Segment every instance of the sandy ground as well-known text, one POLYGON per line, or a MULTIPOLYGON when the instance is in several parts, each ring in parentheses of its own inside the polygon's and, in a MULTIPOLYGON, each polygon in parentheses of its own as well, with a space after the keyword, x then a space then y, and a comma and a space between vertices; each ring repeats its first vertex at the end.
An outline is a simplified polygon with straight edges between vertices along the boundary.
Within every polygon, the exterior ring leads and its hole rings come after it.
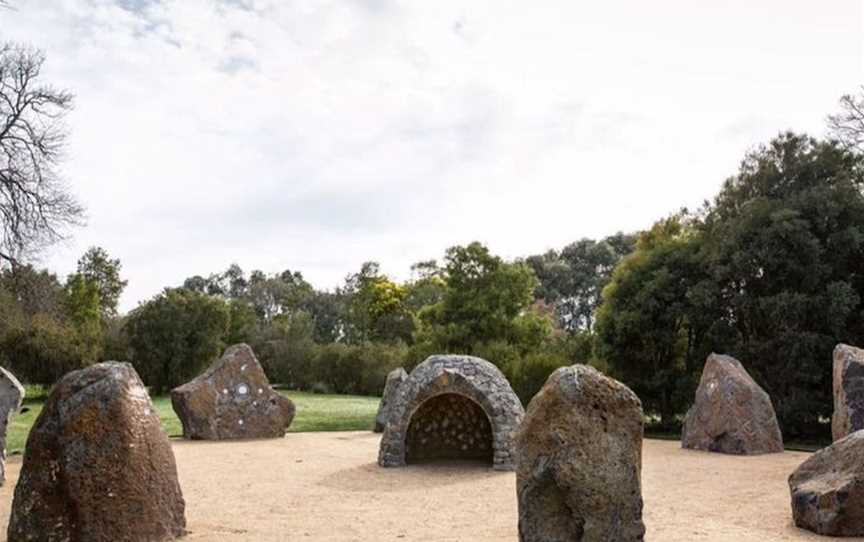
MULTIPOLYGON (((376 466, 378 435, 365 432, 339 433, 294 433, 281 440, 216 443, 175 441, 174 448, 187 507, 189 541, 405 541, 517 541, 517 516, 514 475, 471 464, 436 464, 384 470, 376 466)), ((645 440, 642 476, 648 540, 665 542, 702 541, 787 541, 830 540, 796 529, 792 524, 786 477, 808 454, 791 452, 759 457, 736 457, 681 450, 678 442, 645 440)), ((7 525, 13 487, 20 469, 20 456, 9 460, 9 482, 0 489, 0 525, 7 525)))

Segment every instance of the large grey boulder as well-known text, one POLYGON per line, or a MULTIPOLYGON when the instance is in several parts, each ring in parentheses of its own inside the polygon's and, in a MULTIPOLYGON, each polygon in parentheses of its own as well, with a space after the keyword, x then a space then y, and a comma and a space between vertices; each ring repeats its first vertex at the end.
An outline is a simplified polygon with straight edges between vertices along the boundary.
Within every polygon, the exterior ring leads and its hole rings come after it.
POLYGON ((794 523, 799 527, 822 535, 837 536, 864 536, 864 431, 857 431, 837 441, 832 445, 817 452, 811 456, 795 470, 789 478, 794 523))
POLYGON ((833 440, 838 440, 855 431, 864 429, 864 350, 844 344, 838 344, 835 348, 833 354, 833 388, 834 410, 832 417, 832 432, 833 440))
POLYGON ((557 369, 528 406, 525 417, 516 435, 517 455, 517 492, 519 516, 519 536, 521 542, 615 541, 620 542, 642 541, 646 532, 642 519, 641 468, 643 425, 641 402, 629 388, 584 364, 557 369))
POLYGON ((390 372, 387 377, 383 393, 376 416, 373 431, 377 433, 383 432, 390 412, 390 407, 397 392, 400 385, 407 379, 408 375, 404 368, 399 367, 390 372))
POLYGON ((130 542, 169 541, 185 533, 185 505, 179 484, 173 451, 144 386, 132 366, 126 363, 107 362, 69 373, 55 385, 29 435, 19 479, 15 489, 7 535, 9 541, 130 542))
POLYGON ((280 438, 284 436, 295 415, 295 408, 292 401, 273 390, 261 366, 250 347, 245 344, 238 344, 228 348, 220 359, 214 362, 205 372, 189 382, 172 390, 171 395, 172 405, 182 424, 184 437, 192 439, 213 440, 251 438, 280 438))
POLYGON ((750 376, 738 360, 730 356, 713 353, 707 359, 692 407, 687 412, 682 431, 682 447, 692 449, 731 454, 748 455, 783 452, 784 447, 778 422, 769 396, 750 376))
POLYGON ((0 485, 5 484, 6 474, 5 466, 6 454, 6 440, 8 425, 13 417, 19 410, 25 396, 25 391, 23 387, 13 374, 4 368, 0 367, 0 485))

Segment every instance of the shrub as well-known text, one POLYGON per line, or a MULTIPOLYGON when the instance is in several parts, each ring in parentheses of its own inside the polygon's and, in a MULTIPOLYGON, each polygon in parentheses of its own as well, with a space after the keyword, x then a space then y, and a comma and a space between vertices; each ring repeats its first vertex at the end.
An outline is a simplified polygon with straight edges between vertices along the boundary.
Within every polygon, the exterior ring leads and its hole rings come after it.
POLYGON ((45 314, 36 314, 25 327, 16 329, 6 334, 4 342, 0 347, 6 354, 9 369, 23 382, 50 386, 66 373, 83 367, 89 363, 78 347, 80 342, 73 327, 45 314))
POLYGON ((341 343, 332 343, 325 345, 319 346, 313 365, 313 372, 316 382, 325 383, 334 393, 356 393, 356 384, 360 379, 362 368, 359 364, 353 362, 351 354, 352 347, 341 343))
POLYGON ((167 290, 132 311, 125 326, 132 355, 132 363, 144 381, 158 394, 183 383, 195 376, 209 363, 219 355, 224 346, 223 339, 228 333, 229 315, 227 304, 220 299, 189 290, 180 288, 167 290))
POLYGON ((519 362, 521 355, 520 348, 516 345, 503 341, 493 341, 491 342, 476 345, 473 349, 473 355, 484 359, 490 362, 500 369, 505 375, 509 373, 511 366, 519 362))
POLYGON ((377 396, 382 393, 387 374, 394 369, 404 365, 408 349, 401 343, 392 344, 382 343, 364 343, 357 345, 349 345, 337 343, 316 346, 317 353, 306 378, 309 384, 303 387, 307 389, 325 389, 332 393, 367 395, 377 396))
POLYGON ((321 382, 316 382, 311 386, 310 391, 314 394, 331 394, 332 390, 325 383, 321 382))
POLYGON ((572 364, 568 359, 558 353, 540 351, 531 353, 511 364, 508 377, 513 388, 523 404, 527 406, 531 399, 543 386, 551 373, 560 367, 572 364))
POLYGON ((400 343, 391 344, 385 343, 367 343, 354 348, 356 359, 362 368, 360 381, 358 383, 358 393, 365 395, 381 395, 386 382, 387 374, 394 369, 404 366, 408 350, 404 344, 400 343))
POLYGON ((306 312, 300 312, 293 315, 283 315, 276 318, 272 323, 260 326, 251 334, 250 343, 270 380, 292 389, 310 389, 318 377, 314 373, 314 363, 317 350, 312 338, 314 334, 314 322, 306 312))

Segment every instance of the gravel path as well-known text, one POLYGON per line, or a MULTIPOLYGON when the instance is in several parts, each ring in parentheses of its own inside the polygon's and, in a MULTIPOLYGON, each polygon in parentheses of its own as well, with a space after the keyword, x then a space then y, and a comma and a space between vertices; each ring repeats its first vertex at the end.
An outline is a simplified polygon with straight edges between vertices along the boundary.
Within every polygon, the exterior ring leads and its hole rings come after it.
MULTIPOLYGON (((514 475, 468 464, 439 464, 382 470, 375 464, 379 436, 368 432, 337 433, 294 433, 280 440, 219 443, 176 441, 174 445, 186 503, 190 541, 400 541, 411 540, 483 542, 517 540, 517 519, 514 475)), ((648 540, 661 542, 726 541, 784 541, 829 540, 796 529, 792 524, 786 477, 808 454, 791 452, 758 457, 735 457, 681 450, 677 442, 646 440, 644 444, 643 485, 648 540)), ((0 490, 0 524, 7 524, 12 492, 20 466, 20 456, 9 460, 9 481, 0 490)))

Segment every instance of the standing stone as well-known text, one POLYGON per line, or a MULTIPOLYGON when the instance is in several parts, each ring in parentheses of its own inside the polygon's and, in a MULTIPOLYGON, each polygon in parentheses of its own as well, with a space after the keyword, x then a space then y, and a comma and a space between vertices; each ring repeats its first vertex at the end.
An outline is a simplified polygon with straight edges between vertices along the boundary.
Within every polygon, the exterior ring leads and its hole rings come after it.
POLYGON ((376 417, 373 431, 377 433, 383 432, 390 412, 389 408, 397 392, 400 385, 407 379, 408 375, 404 368, 399 367, 390 372, 387 376, 385 387, 376 417))
POLYGON ((15 489, 7 535, 9 541, 136 542, 172 540, 183 535, 185 530, 184 501, 178 481, 173 451, 146 390, 134 369, 127 363, 107 362, 69 373, 55 385, 29 435, 19 480, 15 489))
POLYGON ((293 402, 272 389, 266 375, 250 347, 245 344, 238 344, 228 348, 220 359, 216 361, 202 374, 171 392, 172 405, 183 426, 183 436, 190 439, 213 440, 251 438, 280 438, 284 436, 294 417, 295 409, 293 402))
POLYGON ((5 470, 6 450, 6 437, 9 423, 14 415, 17 413, 21 406, 25 395, 25 391, 23 387, 13 374, 0 366, 0 423, 2 423, 2 427, 0 427, 0 485, 5 484, 6 474, 5 470))
POLYGON ((837 536, 864 536, 864 431, 857 431, 812 455, 793 472, 789 479, 794 523, 799 527, 822 535, 837 536))
POLYGON ((682 447, 692 449, 730 454, 747 455, 782 452, 784 448, 778 421, 769 396, 750 376, 738 360, 729 356, 712 353, 707 359, 693 405, 687 413, 682 430, 682 447))
POLYGON ((835 348, 833 354, 833 386, 834 408, 832 419, 832 440, 836 441, 855 431, 864 429, 864 350, 843 344, 838 344, 835 348))
POLYGON ((641 450, 643 431, 642 403, 629 388, 586 365, 558 368, 549 378, 539 393, 532 399, 516 436, 517 456, 517 492, 520 542, 595 542, 606 541, 627 542, 644 540, 645 528, 642 519, 641 468, 641 450))

